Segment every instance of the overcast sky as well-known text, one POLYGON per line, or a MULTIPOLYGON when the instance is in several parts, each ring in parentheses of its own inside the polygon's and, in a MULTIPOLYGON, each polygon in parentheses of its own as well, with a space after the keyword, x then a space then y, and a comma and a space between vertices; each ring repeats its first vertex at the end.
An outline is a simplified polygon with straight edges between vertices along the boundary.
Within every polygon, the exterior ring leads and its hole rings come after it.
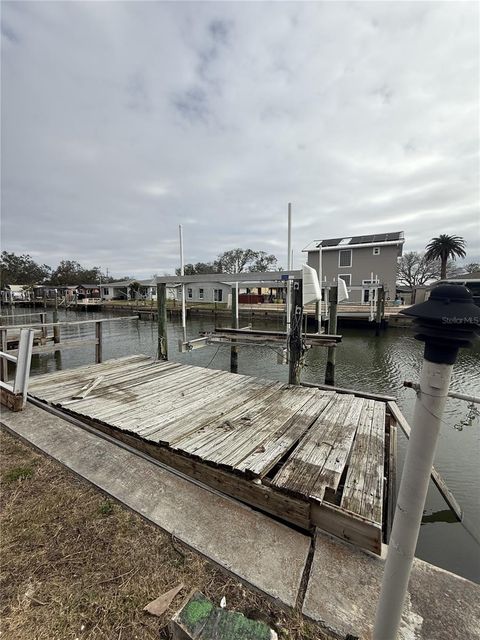
POLYGON ((1 120, 2 249, 30 255, 54 267, 63 258, 76 259, 87 266, 98 265, 115 275, 149 276, 171 271, 178 265, 178 224, 184 224, 186 262, 213 260, 221 251, 240 246, 275 253, 286 266, 287 202, 293 202, 293 243, 296 267, 300 265, 302 248, 316 238, 405 230, 406 250, 421 250, 434 234, 455 233, 467 239, 468 261, 480 260, 479 169, 479 5, 465 2, 284 3, 24 2, 2 2, 1 120))

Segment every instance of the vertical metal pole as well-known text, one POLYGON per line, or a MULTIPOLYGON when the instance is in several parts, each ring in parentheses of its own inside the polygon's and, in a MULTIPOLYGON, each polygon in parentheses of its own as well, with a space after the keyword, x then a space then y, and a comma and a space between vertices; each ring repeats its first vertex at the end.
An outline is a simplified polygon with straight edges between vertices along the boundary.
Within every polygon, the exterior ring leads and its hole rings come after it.
MULTIPOLYGON (((337 330, 337 312, 338 290, 338 286, 332 286, 329 291, 329 319, 328 330, 329 334, 336 334, 337 330)), ((325 376, 325 385, 335 385, 336 348, 332 346, 327 349, 327 358, 325 376)))
MULTIPOLYGON (((181 284, 182 304, 182 320, 183 340, 185 343, 186 339, 186 312, 185 289, 185 284, 183 283, 181 284)), ((184 277, 184 260, 183 237, 183 225, 179 225, 180 256, 180 275, 184 277)))
POLYGON ((95 347, 96 359, 96 363, 102 363, 102 322, 96 320, 95 327, 95 331, 96 343, 95 347))
MULTIPOLYGON (((0 358, 0 381, 6 382, 8 378, 8 361, 4 358, 0 358)), ((6 353, 8 346, 7 333, 7 329, 2 329, 0 332, 0 350, 6 353)))
POLYGON ((166 283, 157 283, 157 306, 158 328, 158 359, 163 360, 168 360, 167 329, 167 320, 166 297, 166 283))
POLYGON ((296 385, 300 384, 301 372, 301 361, 303 353, 302 336, 302 319, 303 315, 302 300, 303 283, 302 280, 295 280, 294 284, 292 300, 291 321, 291 329, 288 340, 289 384, 296 385))
MULTIPOLYGON (((291 323, 291 281, 289 280, 287 281, 286 304, 286 323, 287 345, 287 358, 288 356, 289 342, 289 338, 291 323)), ((291 203, 288 203, 288 224, 287 247, 287 269, 291 270, 292 266, 291 261, 291 203)))
MULTIPOLYGON (((317 328, 317 333, 321 334, 322 310, 322 300, 320 300, 316 305, 315 311, 317 328)), ((322 291, 322 248, 321 245, 318 249, 318 269, 317 273, 321 291, 322 291)))

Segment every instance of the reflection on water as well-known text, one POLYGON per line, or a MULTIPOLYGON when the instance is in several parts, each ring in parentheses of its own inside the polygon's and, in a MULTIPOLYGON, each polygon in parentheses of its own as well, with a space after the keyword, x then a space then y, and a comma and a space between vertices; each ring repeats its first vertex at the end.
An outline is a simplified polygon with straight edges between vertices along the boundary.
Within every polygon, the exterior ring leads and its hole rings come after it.
MULTIPOLYGON (((480 474, 480 423, 478 412, 475 416, 465 401, 448 399, 436 455, 435 464, 463 509, 470 534, 464 526, 448 516, 445 503, 435 487, 430 485, 417 551, 419 557, 474 580, 480 580, 480 548, 474 537, 480 540, 480 509, 479 500, 480 474), (465 424, 463 430, 457 430, 462 420, 465 424)), ((422 359, 423 345, 414 339, 409 329, 390 329, 377 339, 372 329, 342 329, 343 340, 337 349, 336 384, 345 387, 394 395, 408 421, 412 420, 415 391, 403 387, 403 380, 418 380, 422 359)), ((155 356, 157 343, 157 326, 151 321, 134 322, 121 320, 103 325, 103 359, 139 353, 155 356)), ((287 366, 277 364, 278 346, 265 347, 257 346, 239 348, 238 373, 285 381, 288 377, 287 366)), ((177 342, 183 333, 178 322, 169 322, 169 356, 171 360, 219 369, 230 370, 230 350, 228 346, 211 346, 184 354, 178 353, 177 342)), ((480 346, 478 341, 472 349, 461 350, 452 377, 452 390, 471 395, 480 396, 480 346)), ((43 354, 34 357, 32 375, 92 363, 94 359, 94 345, 88 345, 83 349, 67 350, 58 355, 43 354)), ((305 381, 324 383, 326 349, 314 348, 308 352, 302 376, 305 381)), ((200 331, 210 330, 215 326, 213 317, 188 321, 188 337, 197 338, 200 331)), ((94 324, 62 329, 62 338, 94 338, 94 324)), ((61 310, 60 319, 95 319, 109 314, 65 312, 61 310)), ((264 323, 253 320, 253 328, 281 328, 280 322, 264 323)), ((401 467, 406 445, 405 438, 399 432, 399 463, 401 467)))

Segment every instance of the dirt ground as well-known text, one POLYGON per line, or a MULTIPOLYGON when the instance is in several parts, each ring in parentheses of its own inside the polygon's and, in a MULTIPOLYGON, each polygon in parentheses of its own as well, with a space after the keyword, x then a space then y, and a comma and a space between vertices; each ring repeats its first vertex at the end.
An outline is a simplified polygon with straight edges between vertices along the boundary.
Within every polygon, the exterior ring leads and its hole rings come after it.
POLYGON ((228 608, 268 622, 283 639, 300 640, 327 639, 318 626, 306 622, 298 612, 286 613, 219 570, 161 530, 108 498, 54 462, 1 431, 0 436, 0 514, 0 600, 1 640, 121 640, 170 638, 166 626, 169 619, 191 589, 198 588, 217 605, 225 595, 228 608), (182 582, 186 585, 162 617, 151 616, 143 611, 145 604, 182 582))

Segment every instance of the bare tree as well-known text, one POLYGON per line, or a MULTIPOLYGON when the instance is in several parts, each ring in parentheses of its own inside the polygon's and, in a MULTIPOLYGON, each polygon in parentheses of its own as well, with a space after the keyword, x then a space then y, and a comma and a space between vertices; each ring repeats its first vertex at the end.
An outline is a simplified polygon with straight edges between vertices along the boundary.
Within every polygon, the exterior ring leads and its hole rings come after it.
POLYGON ((427 260, 424 254, 417 252, 407 252, 402 257, 398 265, 397 278, 398 282, 407 286, 412 287, 424 285, 429 281, 438 279, 440 275, 440 262, 437 260, 427 260))

